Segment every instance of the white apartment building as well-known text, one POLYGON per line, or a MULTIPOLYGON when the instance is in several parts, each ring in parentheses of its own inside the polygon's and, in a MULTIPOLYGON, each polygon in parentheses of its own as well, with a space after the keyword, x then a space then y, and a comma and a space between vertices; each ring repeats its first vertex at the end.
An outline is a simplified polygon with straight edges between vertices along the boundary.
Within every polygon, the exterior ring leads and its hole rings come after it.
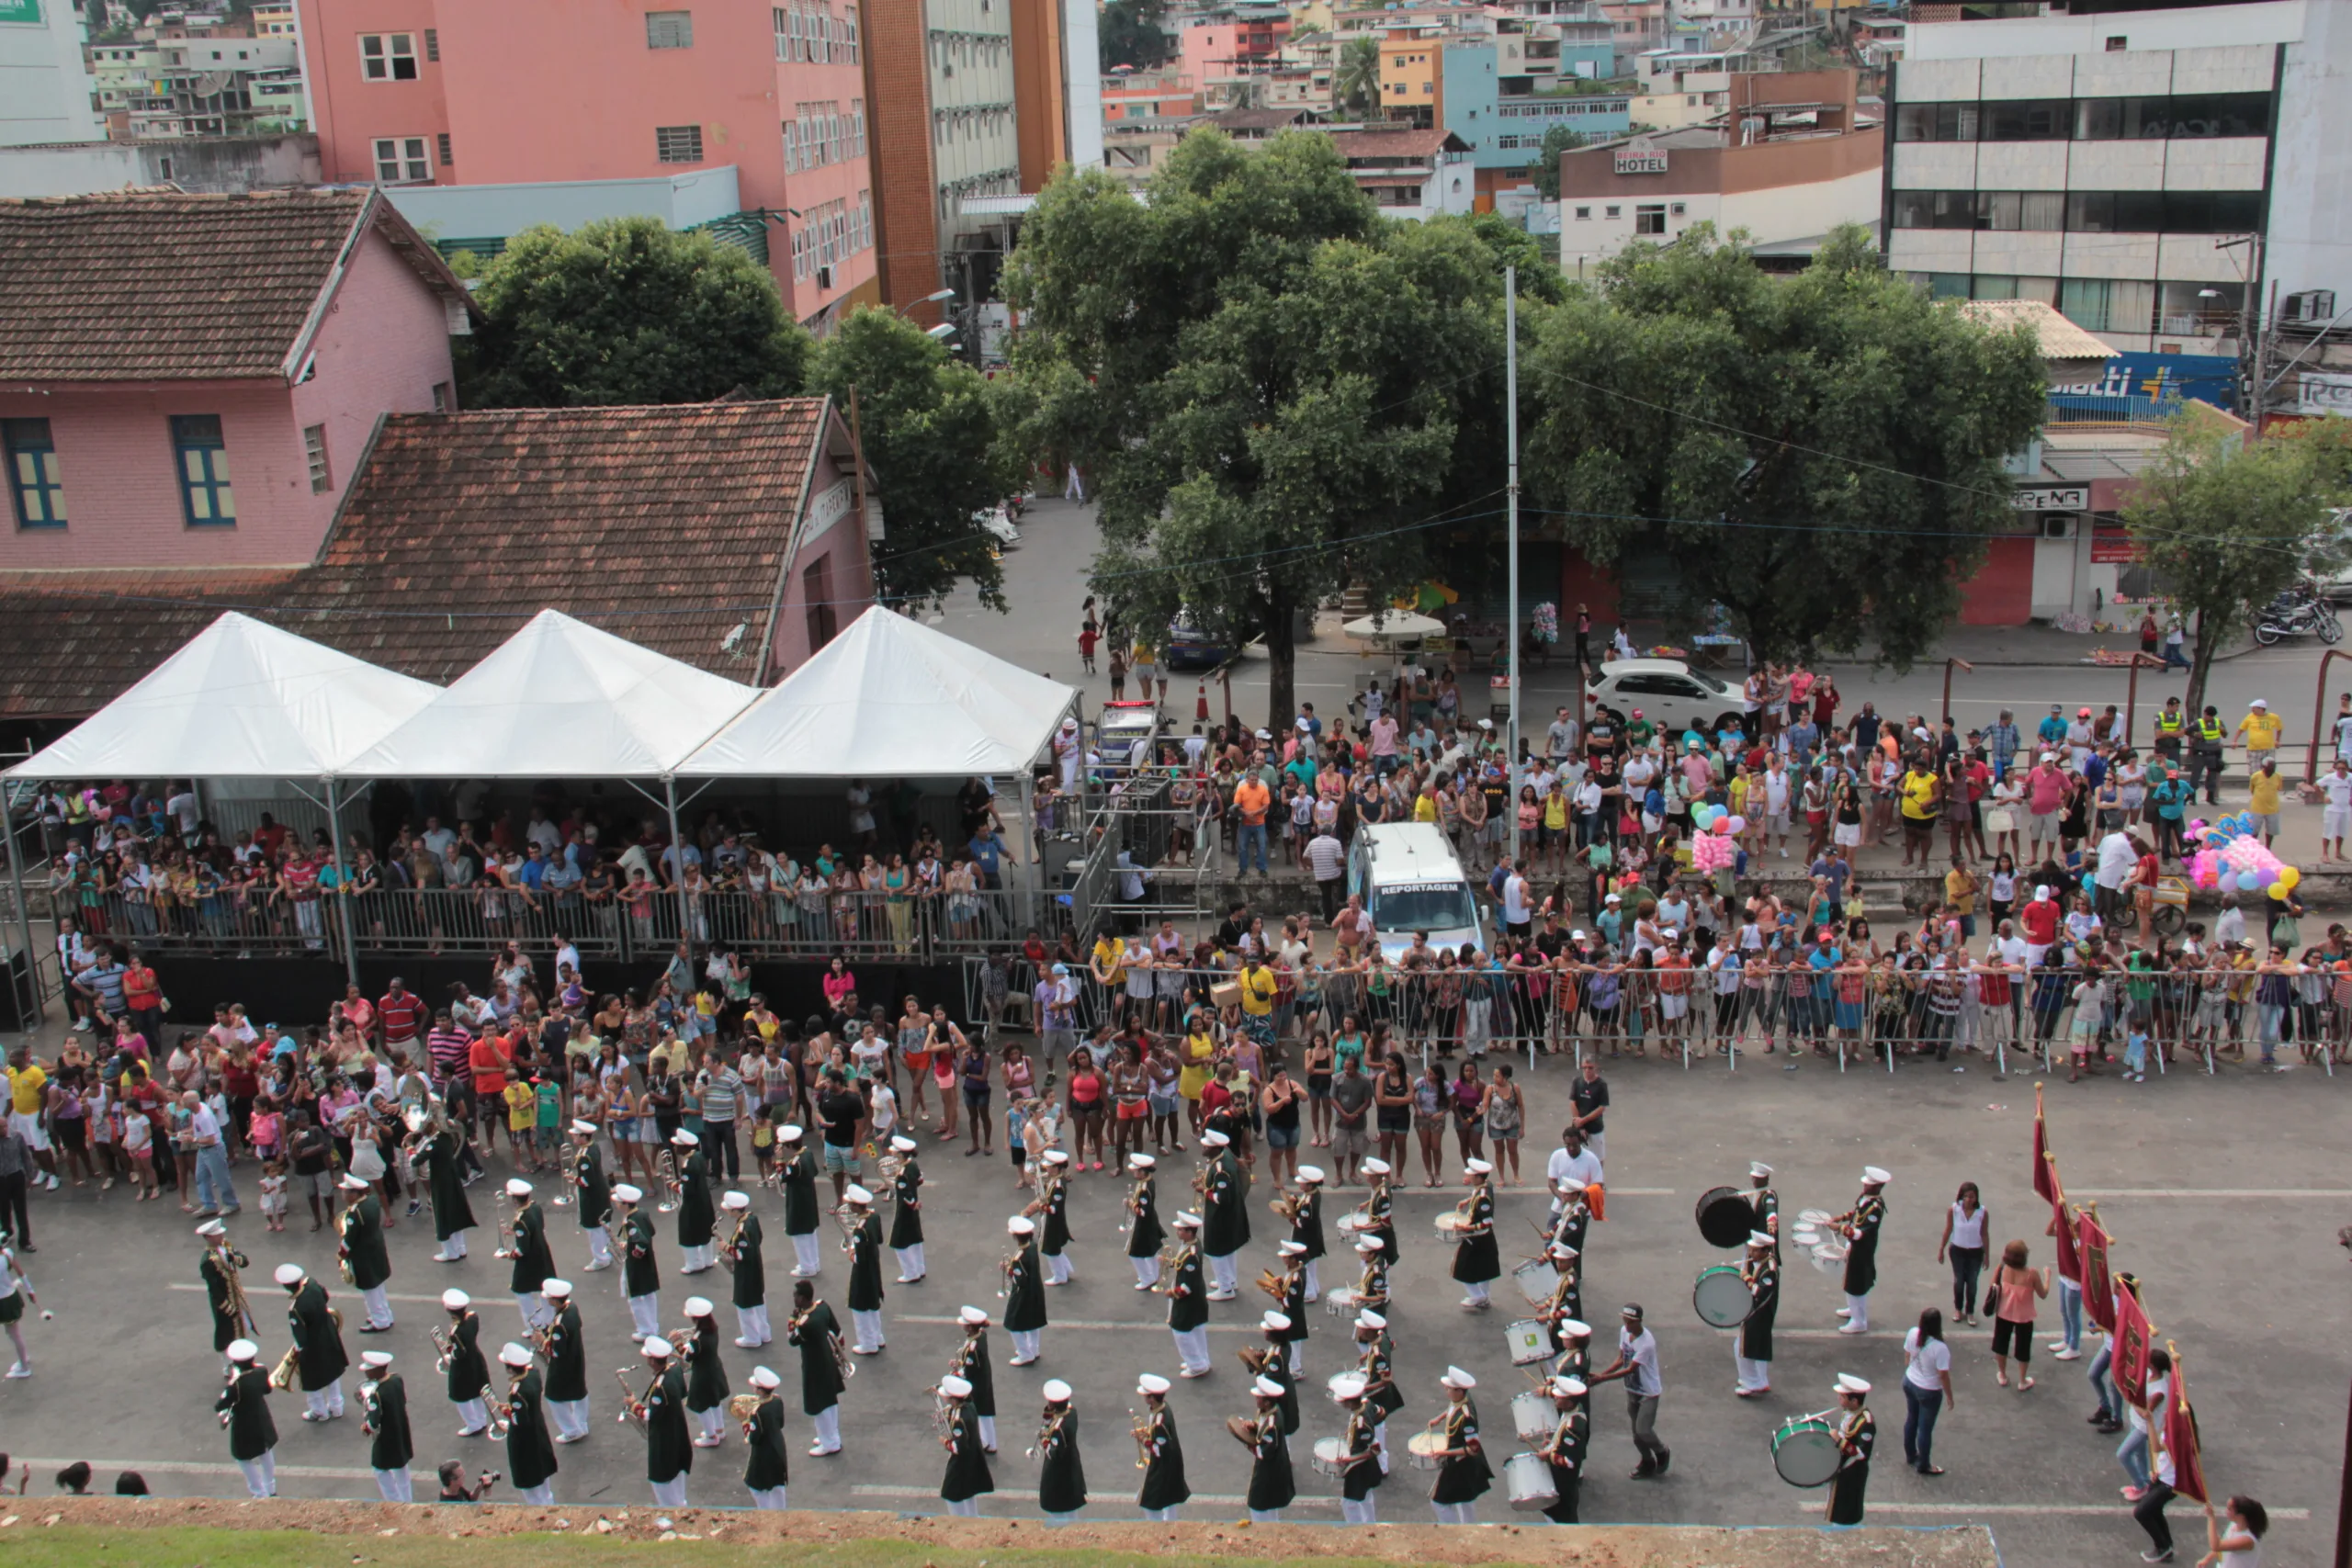
POLYGON ((2103 4, 2030 18, 1912 22, 1889 88, 1885 245, 1891 265, 1952 298, 2041 299, 2120 350, 2234 355, 2253 311, 2297 321, 2328 293, 2352 305, 2352 6, 2340 0, 2223 0, 2178 9, 2126 11, 2103 4))
POLYGON ((976 234, 996 220, 966 213, 966 200, 1019 194, 1020 168, 1011 7, 986 0, 926 0, 922 10, 929 52, 929 91, 932 111, 939 247, 954 250, 958 237, 976 234))
POLYGON ((84 27, 71 0, 0 0, 0 145, 18 146, 85 141, 102 139, 105 134, 92 100, 92 85, 83 64, 84 27))

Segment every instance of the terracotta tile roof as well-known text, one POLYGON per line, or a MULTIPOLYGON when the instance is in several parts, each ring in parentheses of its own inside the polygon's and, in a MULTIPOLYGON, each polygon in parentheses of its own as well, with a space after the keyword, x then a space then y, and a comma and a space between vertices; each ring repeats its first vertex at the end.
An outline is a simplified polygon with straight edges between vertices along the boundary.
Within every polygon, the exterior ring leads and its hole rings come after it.
POLYGON ((94 712, 141 678, 228 608, 264 608, 292 575, 291 569, 209 571, 156 570, 0 573, 0 716, 15 719, 77 719, 94 712))
POLYGON ((1366 159, 1430 158, 1441 152, 1468 151, 1468 145, 1448 129, 1441 128, 1336 131, 1329 133, 1339 152, 1351 162, 1366 159))
POLYGON ((282 377, 287 360, 354 231, 362 220, 377 223, 420 273, 447 297, 462 298, 462 288, 390 205, 369 190, 337 189, 202 195, 139 191, 70 197, 0 200, 0 380, 35 383, 282 377))
POLYGON ((387 417, 315 564, 285 585, 275 623, 420 679, 447 683, 545 607, 553 607, 659 651, 747 682, 827 412, 826 400, 810 398, 656 407, 481 412, 387 417), (722 652, 719 640, 738 623, 749 623, 742 660, 722 652))

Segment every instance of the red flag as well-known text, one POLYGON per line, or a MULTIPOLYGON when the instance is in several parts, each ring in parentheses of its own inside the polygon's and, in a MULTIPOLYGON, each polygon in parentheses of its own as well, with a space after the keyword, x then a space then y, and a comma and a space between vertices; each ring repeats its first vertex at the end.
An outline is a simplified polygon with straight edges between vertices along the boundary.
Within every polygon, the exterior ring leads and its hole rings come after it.
POLYGON ((2086 1212, 2079 1216, 2080 1278, 2087 1313, 2098 1326, 2111 1333, 2115 1327, 2114 1288, 2109 1267, 2109 1238, 2095 1216, 2086 1212))
POLYGON ((2186 1393, 2181 1359, 2176 1350, 2170 1375, 2170 1386, 2163 1416, 2163 1446, 2174 1463, 2174 1491, 2201 1505, 2209 1501, 2201 1467, 2201 1454, 2194 1415, 2186 1393))
POLYGON ((2033 1129, 2032 1176, 2033 1190, 2045 1201, 2053 1203, 2059 1201, 2061 1190, 2054 1166, 2054 1158, 2049 1151, 2046 1126, 2041 1108, 2041 1088, 2037 1085, 2037 1108, 2033 1129))
POLYGON ((2115 1343, 2112 1373, 2120 1391, 2134 1404, 2145 1405, 2148 1363, 2153 1348, 2153 1327, 2136 1297, 2127 1291, 2115 1291, 2110 1296, 2116 1316, 2115 1343))
POLYGON ((2080 1286, 2084 1277, 2081 1258, 2078 1253, 2074 1217, 2064 1201, 2054 1204, 2050 1233, 2055 1241, 2055 1269, 2059 1277, 2080 1286))

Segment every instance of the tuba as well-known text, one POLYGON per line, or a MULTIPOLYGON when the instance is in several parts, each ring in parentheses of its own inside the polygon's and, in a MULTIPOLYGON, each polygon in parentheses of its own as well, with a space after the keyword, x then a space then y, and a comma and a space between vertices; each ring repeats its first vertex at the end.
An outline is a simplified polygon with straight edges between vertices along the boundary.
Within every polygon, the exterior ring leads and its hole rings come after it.
POLYGON ((282 1391, 292 1388, 299 1375, 299 1348, 289 1347, 269 1374, 267 1382, 270 1388, 282 1391))

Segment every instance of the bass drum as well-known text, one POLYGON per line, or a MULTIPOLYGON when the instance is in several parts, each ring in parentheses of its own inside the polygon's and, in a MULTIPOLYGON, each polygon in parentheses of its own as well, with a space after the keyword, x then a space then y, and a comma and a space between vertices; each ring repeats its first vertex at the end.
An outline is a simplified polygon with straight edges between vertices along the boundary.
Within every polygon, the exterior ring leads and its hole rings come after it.
POLYGON ((1703 1239, 1717 1248, 1743 1247, 1754 1229, 1755 1211, 1737 1189, 1719 1186, 1703 1193, 1698 1201, 1695 1213, 1698 1228, 1703 1239))
POLYGON ((1827 1484, 1838 1473, 1841 1459, 1829 1418, 1818 1415, 1795 1417, 1783 1423, 1771 1440, 1771 1453, 1776 1471, 1784 1481, 1794 1486, 1809 1488, 1827 1484))
POLYGON ((1753 1305, 1753 1296, 1737 1266, 1716 1265, 1701 1271, 1694 1285, 1693 1303, 1698 1315, 1712 1327, 1722 1329, 1738 1327, 1749 1314, 1753 1305))
POLYGON ((1512 1456, 1505 1464, 1505 1477, 1510 1506, 1515 1511, 1535 1511, 1552 1506, 1557 1500, 1556 1487, 1549 1464, 1543 1456, 1533 1452, 1521 1452, 1512 1456))

